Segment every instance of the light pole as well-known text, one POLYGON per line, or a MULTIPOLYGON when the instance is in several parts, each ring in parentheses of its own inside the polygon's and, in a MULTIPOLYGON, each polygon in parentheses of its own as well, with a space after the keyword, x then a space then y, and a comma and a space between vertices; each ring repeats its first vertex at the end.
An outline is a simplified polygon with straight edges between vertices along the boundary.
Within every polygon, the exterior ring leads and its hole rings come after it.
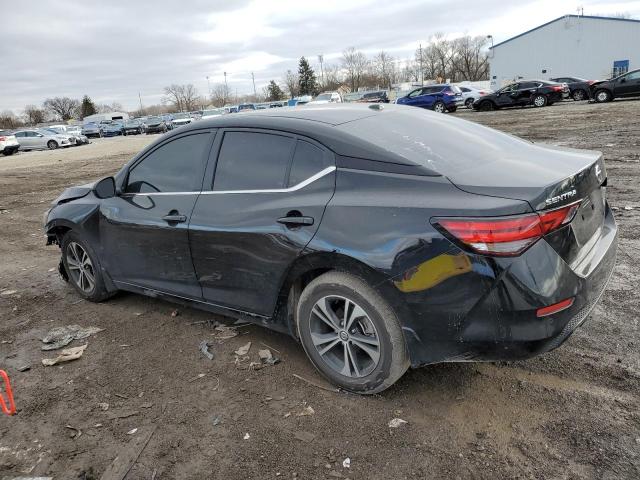
POLYGON ((252 82, 253 82, 253 86, 255 101, 257 101, 257 93, 255 83, 255 79, 254 72, 251 72, 252 82))
POLYGON ((323 88, 324 88, 324 83, 323 64, 323 54, 318 55, 318 57, 321 69, 321 80, 323 88))
POLYGON ((419 46, 420 66, 421 82, 421 86, 424 86, 424 79, 423 60, 422 47, 420 42, 419 46))
POLYGON ((494 50, 493 52, 494 44, 494 40, 492 35, 488 35, 485 37, 491 41, 491 58, 494 58, 494 50))
POLYGON ((225 96, 224 94, 225 101, 225 105, 229 96, 229 92, 227 80, 227 73, 225 70, 224 74, 225 84, 225 96))
POLYGON ((209 76, 206 76, 207 83, 208 87, 208 92, 209 96, 211 95, 211 91, 210 84, 209 76))

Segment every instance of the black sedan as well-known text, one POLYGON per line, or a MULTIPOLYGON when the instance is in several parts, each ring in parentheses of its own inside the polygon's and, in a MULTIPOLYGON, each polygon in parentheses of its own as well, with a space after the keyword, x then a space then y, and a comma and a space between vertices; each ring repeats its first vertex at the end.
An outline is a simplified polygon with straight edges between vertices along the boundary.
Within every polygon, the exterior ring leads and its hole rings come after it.
POLYGON ((147 134, 154 133, 166 133, 169 129, 165 121, 162 117, 157 116, 153 117, 149 117, 145 122, 145 130, 147 134))
POLYGON ((377 393, 392 385, 411 366, 450 361, 524 359, 558 347, 584 322, 605 288, 615 263, 617 227, 605 197, 606 173, 602 153, 541 146, 467 121, 401 105, 324 106, 220 116, 187 125, 162 137, 135 156, 119 172, 96 183, 67 189, 53 204, 44 221, 48 242, 61 246, 61 272, 81 297, 97 303, 123 290, 162 298, 249 321, 286 333, 299 340, 316 369, 346 391, 377 393))
POLYGON ((559 83, 540 80, 527 80, 513 83, 504 87, 497 91, 481 97, 472 105, 475 110, 488 111, 510 107, 522 107, 532 105, 536 107, 544 107, 563 100, 565 96, 569 97, 569 90, 567 86, 559 83))
POLYGON ((551 81, 559 83, 566 83, 568 86, 571 98, 576 101, 588 100, 591 96, 591 86, 594 82, 593 81, 580 78, 576 77, 559 77, 550 79, 551 81))
POLYGON ((617 77, 604 81, 594 82, 591 86, 592 95, 595 100, 600 103, 611 101, 615 98, 620 98, 640 96, 640 69, 631 71, 617 77))
POLYGON ((130 119, 132 120, 127 120, 124 124, 122 129, 123 135, 139 134, 143 134, 145 131, 145 125, 141 120, 137 119, 130 119))

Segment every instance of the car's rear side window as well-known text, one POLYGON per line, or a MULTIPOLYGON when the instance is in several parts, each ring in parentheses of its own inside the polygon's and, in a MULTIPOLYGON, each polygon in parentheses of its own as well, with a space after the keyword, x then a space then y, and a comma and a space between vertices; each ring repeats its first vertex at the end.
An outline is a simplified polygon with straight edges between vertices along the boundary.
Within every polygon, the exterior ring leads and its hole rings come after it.
POLYGON ((188 192, 200 191, 204 172, 205 151, 209 145, 210 133, 206 132, 181 137, 161 146, 148 155, 130 170, 126 189, 126 193, 188 192))
POLYGON ((214 181, 214 191, 279 189, 284 188, 295 140, 291 137, 274 134, 254 132, 225 132, 217 163, 214 181))
POLYGON ((298 140, 296 146, 289 177, 288 186, 292 187, 302 182, 321 171, 330 166, 329 159, 322 149, 306 141, 298 140))

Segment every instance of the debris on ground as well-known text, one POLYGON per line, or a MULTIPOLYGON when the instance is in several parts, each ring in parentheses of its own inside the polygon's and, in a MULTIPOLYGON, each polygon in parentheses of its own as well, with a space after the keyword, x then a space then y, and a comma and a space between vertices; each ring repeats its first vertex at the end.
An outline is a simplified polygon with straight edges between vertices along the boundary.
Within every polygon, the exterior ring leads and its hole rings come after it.
POLYGON ((408 422, 400 418, 393 418, 393 419, 389 421, 388 426, 390 428, 397 428, 407 423, 409 423, 408 422))
POLYGON ((153 403, 149 402, 145 402, 140 405, 141 408, 145 408, 146 409, 151 408, 153 407, 153 403))
POLYGON ((238 334, 236 327, 223 325, 218 325, 213 329, 217 332, 213 334, 217 340, 225 340, 236 337, 238 334))
POLYGON ((46 344, 40 348, 44 351, 55 350, 63 347, 75 340, 80 340, 105 330, 97 327, 82 327, 78 325, 66 325, 68 326, 56 327, 52 329, 42 338, 42 342, 46 344))
POLYGON ((316 387, 330 392, 339 393, 340 391, 338 388, 334 387, 326 386, 313 381, 307 379, 297 374, 293 374, 293 378, 294 377, 316 387))
POLYGON ((214 355, 210 350, 211 344, 206 341, 202 341, 199 346, 199 350, 210 360, 214 360, 214 355))
POLYGON ((215 416, 212 422, 213 426, 216 426, 220 424, 221 422, 221 417, 219 416, 215 416))
POLYGON ((306 443, 310 443, 311 442, 315 439, 315 435, 309 432, 303 431, 297 431, 293 434, 295 438, 306 443))
POLYGON ((140 412, 136 410, 124 410, 126 411, 116 412, 109 412, 106 417, 110 420, 119 419, 130 418, 128 417, 139 415, 140 412))
POLYGON ((248 353, 251 347, 252 343, 250 340, 248 343, 237 349, 234 353, 239 356, 246 356, 248 353))
POLYGON ((17 291, 15 290, 2 290, 1 292, 0 290, 0 295, 5 296, 7 296, 12 295, 17 293, 17 291))
POLYGON ((350 468, 351 464, 351 461, 349 457, 345 458, 342 464, 343 466, 343 468, 350 468))
POLYGON ((297 416, 299 417, 304 416, 309 416, 315 414, 315 410, 310 406, 306 406, 303 410, 296 415, 297 416))
POLYGON ((57 364, 74 360, 79 359, 82 355, 88 344, 80 346, 62 350, 60 354, 56 358, 52 359, 42 359, 42 364, 45 366, 52 366, 57 364))
POLYGON ((138 430, 137 428, 133 428, 133 429, 127 432, 126 431, 127 435, 131 435, 135 434, 138 430))
POLYGON ((626 206, 625 205, 624 210, 630 211, 628 210, 632 210, 635 208, 632 206, 626 206))
POLYGON ((70 425, 65 425, 65 428, 72 430, 73 430, 73 432, 70 436, 70 438, 78 438, 82 435, 82 431, 78 428, 74 427, 70 425))
POLYGON ((244 440, 248 440, 250 439, 250 435, 249 433, 245 433, 245 434, 243 438, 244 440))
POLYGON ((171 317, 175 317, 174 318, 180 315, 180 311, 176 309, 171 312, 171 317))
POLYGON ((27 371, 31 369, 31 365, 27 364, 28 365, 23 365, 17 368, 18 371, 21 372, 27 371))
POLYGON ((101 410, 106 411, 109 409, 109 403, 104 402, 100 402, 99 404, 98 402, 98 406, 101 410))
POLYGON ((201 373, 187 381, 192 382, 202 378, 206 376, 206 375, 207 374, 201 373))
POLYGON ((260 349, 258 352, 259 357, 262 364, 269 365, 274 365, 280 362, 280 360, 278 357, 274 357, 269 349, 260 349))
POLYGON ((147 433, 133 438, 122 450, 116 457, 103 474, 100 480, 123 480, 127 475, 145 448, 154 432, 154 430, 151 430, 147 433))

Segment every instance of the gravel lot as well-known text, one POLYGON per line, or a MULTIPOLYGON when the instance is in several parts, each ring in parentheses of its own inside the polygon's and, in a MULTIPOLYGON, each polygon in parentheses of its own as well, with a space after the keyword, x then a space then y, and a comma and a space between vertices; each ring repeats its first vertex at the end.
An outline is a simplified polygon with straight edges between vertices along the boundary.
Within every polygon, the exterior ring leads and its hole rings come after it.
POLYGON ((55 479, 99 478, 119 453, 136 450, 129 444, 154 433, 126 478, 130 479, 358 478, 363 479, 445 478, 640 479, 640 298, 640 101, 619 101, 608 104, 566 103, 546 108, 479 113, 462 110, 454 114, 539 142, 601 150, 605 154, 609 178, 608 194, 620 227, 620 248, 612 282, 587 323, 560 349, 528 362, 440 364, 408 372, 394 387, 378 396, 363 397, 328 391, 294 377, 294 373, 319 385, 325 385, 293 339, 252 326, 238 328, 239 336, 219 341, 209 320, 232 321, 184 307, 173 317, 174 304, 124 293, 103 304, 85 303, 57 277, 58 247, 45 247, 41 223, 44 210, 65 187, 111 174, 155 136, 123 137, 97 140, 88 146, 65 150, 26 153, 0 158, 0 364, 11 376, 19 413, 13 417, 0 416, 0 480, 21 475, 52 475, 55 479), (105 330, 89 338, 83 358, 61 366, 43 367, 40 360, 56 356, 54 352, 42 352, 40 338, 52 327, 72 324, 101 327, 105 330), (235 365, 233 351, 251 340, 251 360, 257 360, 257 349, 267 345, 283 362, 260 370, 249 370, 246 362, 235 365), (197 349, 202 340, 213 342, 214 360, 210 361, 197 349), (396 416, 409 422, 395 430, 386 425, 396 416), (315 413, 301 415, 309 405, 315 413), (351 468, 342 467, 347 457, 351 468))

